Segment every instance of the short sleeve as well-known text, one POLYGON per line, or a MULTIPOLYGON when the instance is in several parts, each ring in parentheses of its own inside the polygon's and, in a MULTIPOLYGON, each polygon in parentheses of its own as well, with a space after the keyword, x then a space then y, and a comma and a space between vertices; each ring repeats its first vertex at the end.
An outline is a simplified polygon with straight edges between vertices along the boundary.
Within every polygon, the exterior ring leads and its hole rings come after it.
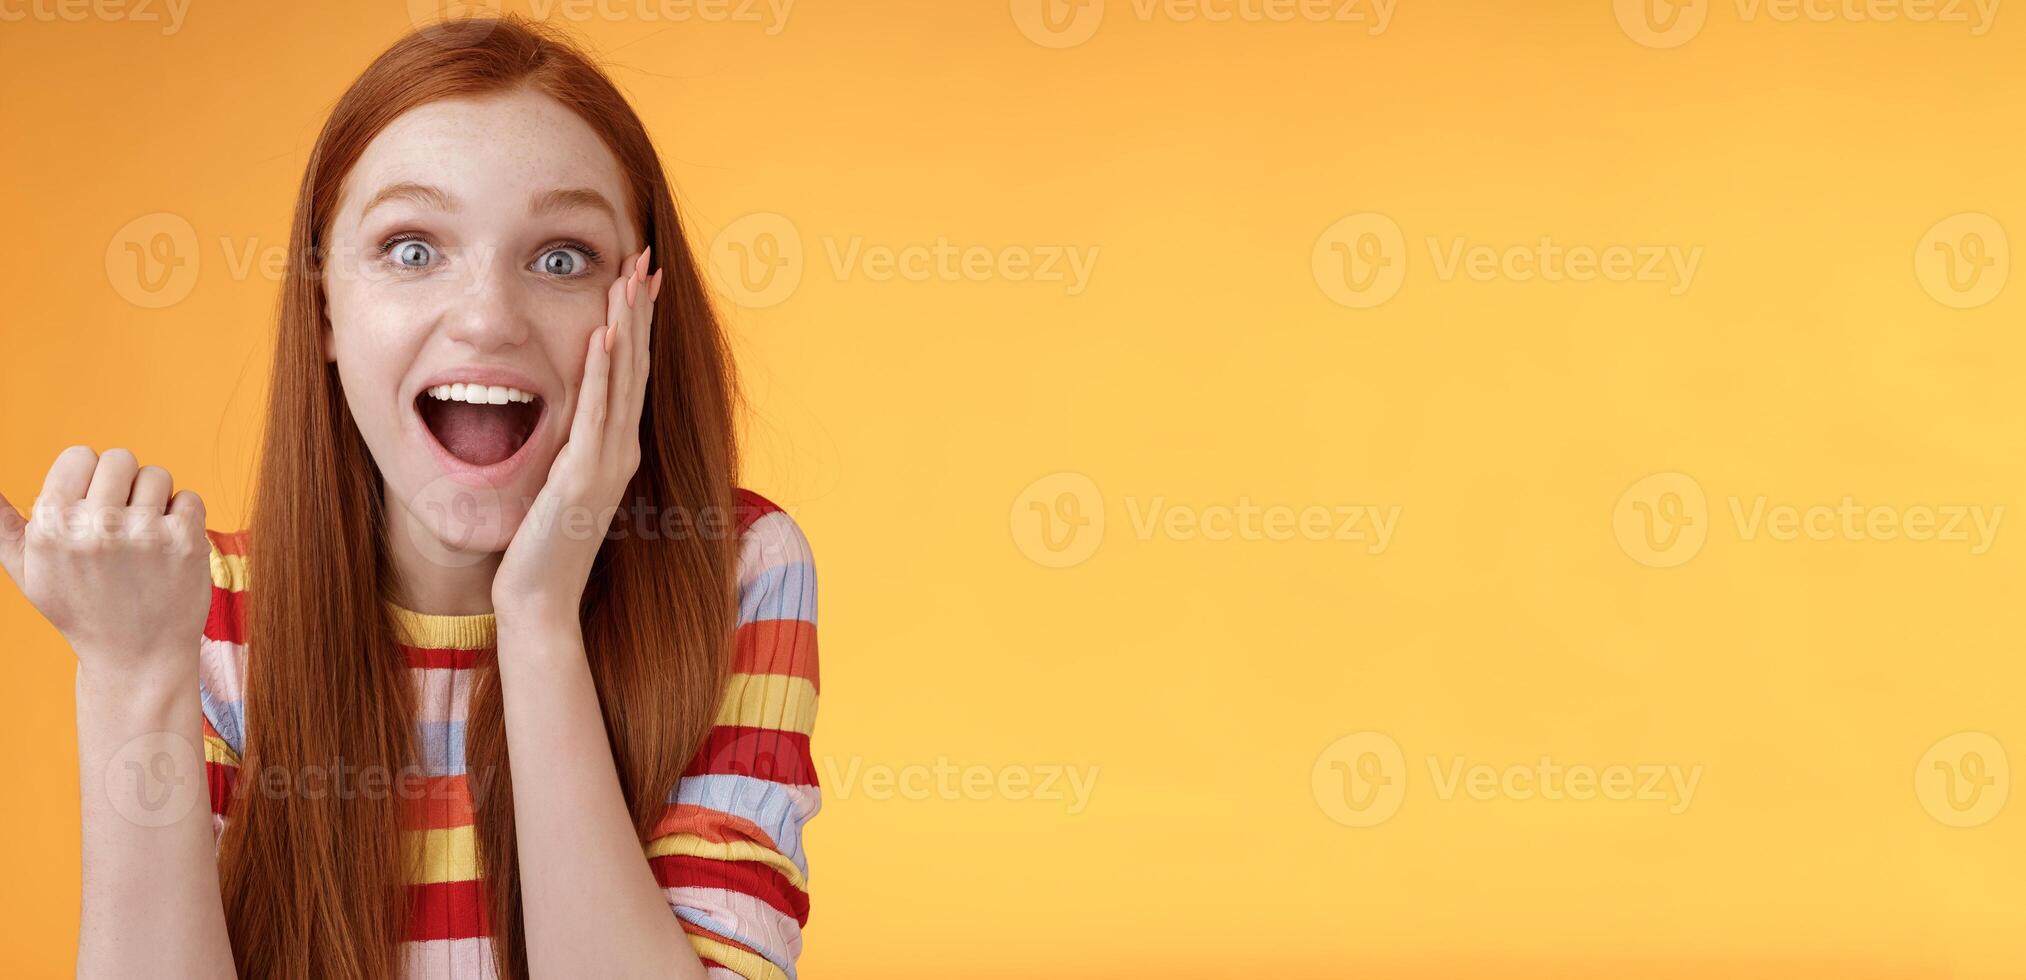
POLYGON ((203 750, 214 830, 214 844, 222 836, 244 746, 244 692, 246 660, 245 636, 246 532, 206 531, 210 544, 211 599, 200 647, 198 676, 203 718, 203 750))
POLYGON ((713 730, 677 785, 648 843, 649 860, 672 908, 714 980, 787 980, 794 977, 809 909, 807 860, 802 830, 821 806, 810 742, 818 694, 815 575, 810 548, 791 516, 757 495, 740 490, 739 609, 730 677, 713 730))

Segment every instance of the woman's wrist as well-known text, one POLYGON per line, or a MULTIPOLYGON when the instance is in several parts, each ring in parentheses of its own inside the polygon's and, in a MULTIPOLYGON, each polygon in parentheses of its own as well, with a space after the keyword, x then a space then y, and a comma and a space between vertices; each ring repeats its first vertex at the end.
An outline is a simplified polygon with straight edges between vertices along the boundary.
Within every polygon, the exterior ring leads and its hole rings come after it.
POLYGON ((198 659, 194 650, 162 650, 137 655, 132 651, 108 651, 79 649, 76 682, 79 699, 137 712, 166 707, 183 698, 195 699, 198 691, 198 659))

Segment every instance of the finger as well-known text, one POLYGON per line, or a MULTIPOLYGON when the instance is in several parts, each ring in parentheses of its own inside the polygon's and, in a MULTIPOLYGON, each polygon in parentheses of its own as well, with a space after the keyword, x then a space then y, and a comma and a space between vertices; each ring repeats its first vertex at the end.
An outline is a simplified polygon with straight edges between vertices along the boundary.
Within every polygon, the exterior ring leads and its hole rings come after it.
POLYGON ((176 492, 168 505, 167 514, 188 536, 188 543, 194 550, 208 554, 209 549, 206 540, 206 508, 198 494, 187 489, 176 492))
MULTIPOLYGON (((624 301, 608 312, 608 322, 612 325, 609 349, 609 388, 621 398, 631 385, 635 362, 633 356, 638 331, 635 325, 635 303, 640 285, 637 274, 638 259, 635 255, 622 267, 625 271, 624 301)), ((609 405, 606 418, 616 413, 609 405)), ((624 404, 614 398, 614 405, 624 404)))
POLYGON ((570 443, 588 442, 598 437, 605 417, 608 379, 611 356, 600 339, 608 333, 609 327, 601 327, 593 332, 589 340, 583 378, 579 386, 576 409, 569 439, 570 443))
POLYGON ((44 485, 36 503, 37 510, 44 505, 59 508, 81 501, 88 489, 98 462, 98 455, 89 447, 80 445, 67 448, 56 458, 46 476, 44 485))
POLYGON ((98 507, 125 507, 130 497, 138 467, 137 460, 131 451, 121 448, 113 448, 100 456, 85 497, 86 502, 98 507))
POLYGON ((23 586, 22 575, 22 558, 25 541, 26 521, 5 496, 0 493, 0 567, 19 586, 23 586))
POLYGON ((132 491, 127 505, 137 508, 152 508, 152 513, 165 513, 173 487, 173 480, 170 473, 162 467, 154 465, 142 466, 134 478, 132 491))

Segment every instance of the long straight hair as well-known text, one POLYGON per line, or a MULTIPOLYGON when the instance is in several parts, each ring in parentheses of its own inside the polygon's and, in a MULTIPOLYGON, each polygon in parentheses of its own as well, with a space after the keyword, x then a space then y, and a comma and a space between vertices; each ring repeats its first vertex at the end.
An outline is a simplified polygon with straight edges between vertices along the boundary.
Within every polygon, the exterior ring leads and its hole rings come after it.
MULTIPOLYGON (((400 794, 262 793, 252 789, 271 766, 293 775, 341 764, 357 771, 401 772, 417 758, 414 693, 388 608, 394 574, 386 548, 382 478, 346 406, 335 365, 326 362, 319 336, 327 318, 320 263, 342 182, 373 138, 403 112, 440 99, 489 95, 528 85, 582 116, 615 155, 629 183, 630 207, 668 280, 653 315, 650 372, 641 424, 641 458, 624 503, 691 516, 695 526, 730 528, 735 478, 734 381, 725 341, 683 233, 659 159, 640 120, 610 80, 571 43, 534 23, 507 17, 420 28, 384 51, 339 99, 311 152, 295 208, 249 538, 247 725, 239 778, 219 861, 225 912, 240 976, 378 978, 397 975, 407 919, 406 856, 400 840, 400 794)), ((579 610, 587 653, 626 802, 643 841, 708 730, 726 677, 735 617, 736 536, 729 532, 655 536, 614 531, 602 544, 579 610)), ((473 773, 476 837, 495 961, 503 978, 527 975, 502 701, 494 662, 480 658, 467 721, 467 772, 473 773)))

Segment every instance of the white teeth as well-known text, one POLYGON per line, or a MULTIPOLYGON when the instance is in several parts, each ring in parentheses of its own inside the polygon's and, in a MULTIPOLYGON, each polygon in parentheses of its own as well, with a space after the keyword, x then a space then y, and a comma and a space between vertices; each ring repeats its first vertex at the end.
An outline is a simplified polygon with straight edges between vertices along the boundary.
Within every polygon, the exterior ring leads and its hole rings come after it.
POLYGON ((433 386, 426 391, 429 396, 439 400, 464 402, 472 404, 500 404, 533 402, 535 395, 518 389, 504 386, 460 383, 433 386))

